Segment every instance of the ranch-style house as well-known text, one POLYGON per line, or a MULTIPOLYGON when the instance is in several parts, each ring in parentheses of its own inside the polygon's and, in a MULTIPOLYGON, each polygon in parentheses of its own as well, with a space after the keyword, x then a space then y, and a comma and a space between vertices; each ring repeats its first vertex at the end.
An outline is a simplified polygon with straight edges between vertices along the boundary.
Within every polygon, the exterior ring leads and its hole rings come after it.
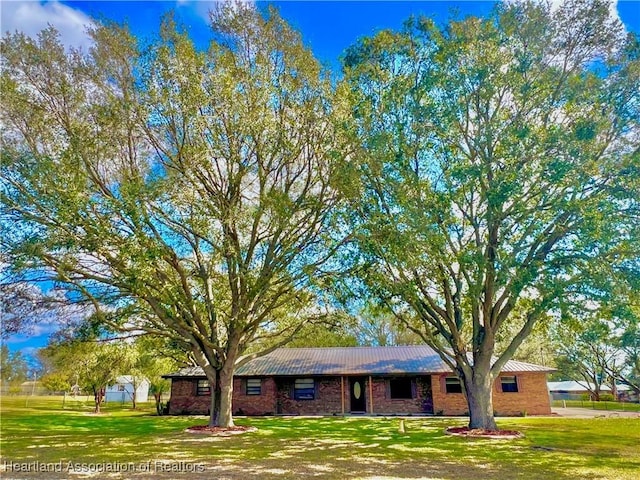
MULTIPOLYGON (((268 354, 250 361, 237 369, 234 379, 233 412, 237 415, 265 415, 424 414, 461 415, 467 414, 467 404, 462 392, 460 381, 434 350, 427 346, 383 347, 280 348, 268 354)), ((512 360, 507 363, 494 383, 493 400, 495 412, 499 415, 539 415, 551 413, 546 377, 552 368, 512 360)), ((208 414, 210 407, 210 386, 201 368, 189 367, 167 375, 172 381, 169 414, 208 414)))

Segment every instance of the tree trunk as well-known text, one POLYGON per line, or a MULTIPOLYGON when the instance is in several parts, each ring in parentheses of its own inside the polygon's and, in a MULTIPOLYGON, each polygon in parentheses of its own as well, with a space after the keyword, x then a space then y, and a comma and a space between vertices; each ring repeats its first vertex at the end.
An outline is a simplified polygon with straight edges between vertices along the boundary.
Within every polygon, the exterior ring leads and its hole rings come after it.
POLYGON ((134 383, 133 387, 132 402, 133 408, 135 411, 137 403, 136 394, 136 386, 134 383))
POLYGON ((469 410, 469 429, 476 429, 497 430, 497 427, 494 416, 492 398, 492 389, 493 379, 489 372, 482 369, 478 369, 474 368, 471 378, 464 378, 464 382, 469 410))
POLYGON ((94 413, 99 414, 101 405, 102 402, 104 389, 100 388, 94 388, 94 400, 95 404, 94 413))
POLYGON ((220 400, 221 396, 220 389, 220 370, 216 369, 214 375, 216 375, 212 378, 208 375, 208 380, 210 385, 211 397, 209 413, 210 416, 209 421, 209 426, 220 426, 219 420, 220 418, 220 400))
POLYGON ((159 393, 155 392, 154 394, 156 409, 157 413, 159 416, 163 415, 161 401, 161 393, 159 393))
POLYGON ((611 383, 611 393, 613 397, 613 401, 618 401, 618 395, 617 386, 614 378, 611 383))
POLYGON ((232 411, 233 407, 232 403, 233 399, 233 368, 223 368, 220 374, 220 409, 219 426, 224 427, 233 427, 234 424, 232 411))

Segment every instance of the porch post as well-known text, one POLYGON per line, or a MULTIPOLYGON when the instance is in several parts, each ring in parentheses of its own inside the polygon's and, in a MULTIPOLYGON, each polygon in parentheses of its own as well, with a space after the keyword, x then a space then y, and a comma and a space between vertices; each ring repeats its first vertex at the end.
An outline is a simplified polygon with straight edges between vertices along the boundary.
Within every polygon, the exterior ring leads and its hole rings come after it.
POLYGON ((344 376, 341 376, 341 398, 342 414, 344 417, 345 413, 345 401, 344 376))
POLYGON ((373 377, 369 376, 369 387, 370 407, 370 414, 373 414, 374 412, 373 389, 372 391, 372 378, 373 377))

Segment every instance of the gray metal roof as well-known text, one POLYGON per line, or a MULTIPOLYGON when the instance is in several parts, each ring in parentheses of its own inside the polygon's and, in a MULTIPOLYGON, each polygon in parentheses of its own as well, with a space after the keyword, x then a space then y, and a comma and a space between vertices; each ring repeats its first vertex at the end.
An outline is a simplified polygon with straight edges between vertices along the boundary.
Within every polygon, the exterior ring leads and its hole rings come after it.
MULTIPOLYGON (((547 382, 549 392, 587 392, 595 390, 595 384, 581 381, 561 381, 557 382, 547 382)), ((630 386, 620 384, 615 386, 618 391, 630 391, 630 386)), ((603 384, 599 387, 601 391, 610 392, 612 387, 603 384)))
POLYGON ((202 368, 198 366, 192 367, 185 367, 176 372, 169 374, 163 375, 163 378, 186 377, 206 377, 202 368))
MULTIPOLYGON (((424 346, 303 348, 280 348, 268 354, 250 361, 236 370, 235 376, 310 376, 333 375, 381 375, 447 373, 452 371, 432 348, 424 346)), ((548 372, 554 370, 548 367, 510 360, 503 368, 502 372, 548 372)), ((165 376, 166 378, 187 377, 205 377, 201 367, 189 367, 165 376)))

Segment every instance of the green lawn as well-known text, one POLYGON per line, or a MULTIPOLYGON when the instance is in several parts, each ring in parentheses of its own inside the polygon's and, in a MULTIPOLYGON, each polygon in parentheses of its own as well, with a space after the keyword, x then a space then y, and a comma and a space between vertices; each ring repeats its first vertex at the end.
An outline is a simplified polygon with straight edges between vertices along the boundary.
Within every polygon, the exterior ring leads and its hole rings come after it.
MULTIPOLYGON (((281 418, 277 417, 237 419, 237 424, 256 426, 259 431, 225 438, 189 434, 184 432, 185 427, 206 422, 205 417, 158 417, 152 414, 153 406, 147 405, 135 412, 119 405, 107 406, 101 416, 90 415, 90 405, 77 404, 62 411, 60 400, 34 399, 25 407, 25 399, 4 397, 1 406, 1 465, 6 462, 66 463, 119 464, 147 465, 147 461, 164 461, 166 467, 181 469, 205 468, 207 477, 240 479, 249 478, 298 478, 310 476, 321 479, 373 478, 496 479, 637 479, 640 473, 640 418, 610 418, 578 419, 534 417, 499 419, 500 427, 524 431, 526 438, 514 441, 498 441, 456 438, 444 435, 445 426, 464 424, 464 420, 444 417, 406 419, 406 434, 398 433, 398 418, 281 418)), ((115 478, 180 478, 180 472, 156 472, 152 475, 127 473, 115 478)), ((14 473, 7 478, 42 478, 43 474, 28 476, 14 473)), ((45 478, 66 478, 70 475, 48 473, 45 478)))

